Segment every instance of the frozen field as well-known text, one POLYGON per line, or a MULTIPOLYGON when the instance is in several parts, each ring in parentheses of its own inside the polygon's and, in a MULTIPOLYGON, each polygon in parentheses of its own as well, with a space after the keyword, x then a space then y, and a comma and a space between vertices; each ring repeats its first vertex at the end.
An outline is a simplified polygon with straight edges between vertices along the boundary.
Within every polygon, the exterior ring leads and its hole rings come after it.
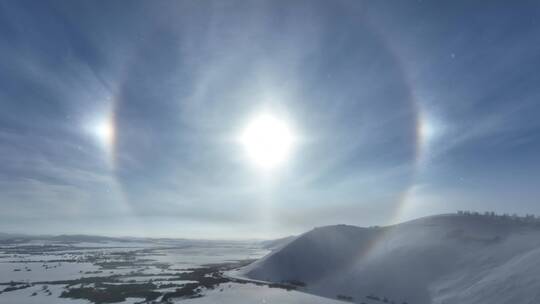
POLYGON ((259 242, 190 241, 186 240, 132 240, 124 241, 98 240, 93 242, 72 240, 66 241, 21 239, 23 240, 3 240, 0 244, 0 303, 153 303, 172 302, 199 303, 333 303, 337 301, 307 294, 291 289, 295 286, 256 284, 240 281, 223 276, 223 272, 248 264, 252 261, 266 255, 269 251, 259 242))

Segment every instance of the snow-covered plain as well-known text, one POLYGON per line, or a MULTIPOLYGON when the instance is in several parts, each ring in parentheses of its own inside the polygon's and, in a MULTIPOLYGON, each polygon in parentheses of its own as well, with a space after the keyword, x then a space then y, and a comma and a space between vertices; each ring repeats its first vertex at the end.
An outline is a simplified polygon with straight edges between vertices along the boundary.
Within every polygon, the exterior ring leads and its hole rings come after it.
POLYGON ((389 227, 364 228, 342 225, 317 228, 300 236, 282 248, 236 273, 245 277, 272 282, 299 281, 306 284, 304 291, 330 298, 344 296, 357 303, 383 302, 394 303, 425 304, 429 303, 444 304, 487 303, 491 304, 540 303, 540 224, 536 221, 506 217, 455 214, 428 217, 389 227))
MULTIPOLYGON (((62 293, 70 290, 88 288, 100 289, 100 283, 84 282, 80 279, 111 279, 103 282, 109 286, 129 286, 129 284, 153 284, 158 287, 153 290, 162 294, 173 293, 183 286, 200 283, 196 280, 181 279, 178 275, 209 264, 233 263, 240 260, 251 260, 260 258, 270 252, 271 246, 262 242, 165 240, 143 241, 145 240, 123 241, 96 238, 96 242, 91 242, 90 237, 82 237, 83 241, 78 242, 76 237, 62 236, 62 238, 1 240, 0 245, 0 303, 20 304, 57 303, 93 303, 87 299, 79 299, 60 297, 62 293)), ((230 282, 216 285, 214 289, 202 288, 200 293, 203 297, 184 297, 170 298, 170 302, 207 303, 331 303, 338 302, 321 297, 293 291, 252 284, 242 284, 230 282)), ((152 303, 143 297, 126 297, 121 303, 152 303)), ((161 296, 153 300, 160 302, 161 296)))
POLYGON ((38 285, 25 289, 17 290, 0 294, 0 303, 13 304, 85 304, 89 302, 85 300, 58 298, 63 290, 62 286, 56 285, 46 286, 51 292, 50 296, 42 290, 42 285, 38 285), (35 292, 37 295, 32 296, 35 292))
POLYGON ((266 304, 280 304, 284 303, 291 304, 343 304, 342 301, 335 300, 317 296, 293 290, 289 291, 277 288, 272 288, 265 286, 258 286, 254 284, 240 284, 232 283, 230 284, 224 284, 221 288, 210 290, 203 292, 204 296, 200 298, 181 300, 176 303, 197 304, 212 304, 216 303, 229 304, 246 304, 251 303, 266 304))

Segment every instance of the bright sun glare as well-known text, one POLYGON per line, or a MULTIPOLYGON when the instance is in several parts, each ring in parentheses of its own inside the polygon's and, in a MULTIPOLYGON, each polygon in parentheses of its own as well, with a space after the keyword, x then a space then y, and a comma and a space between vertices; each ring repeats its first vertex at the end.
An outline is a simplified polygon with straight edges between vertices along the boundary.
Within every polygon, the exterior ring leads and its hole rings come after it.
POLYGON ((99 145, 107 149, 109 149, 113 143, 115 138, 115 131, 113 123, 109 117, 104 117, 90 121, 86 127, 88 132, 93 136, 99 145))
POLYGON ((244 147, 249 158, 254 164, 263 169, 272 169, 282 164, 289 158, 295 143, 295 137, 289 125, 285 121, 266 113, 255 117, 246 126, 240 137, 240 142, 244 147))
POLYGON ((95 127, 95 131, 96 135, 100 138, 100 140, 107 143, 110 142, 113 136, 114 132, 112 127, 110 123, 106 122, 102 122, 95 127))

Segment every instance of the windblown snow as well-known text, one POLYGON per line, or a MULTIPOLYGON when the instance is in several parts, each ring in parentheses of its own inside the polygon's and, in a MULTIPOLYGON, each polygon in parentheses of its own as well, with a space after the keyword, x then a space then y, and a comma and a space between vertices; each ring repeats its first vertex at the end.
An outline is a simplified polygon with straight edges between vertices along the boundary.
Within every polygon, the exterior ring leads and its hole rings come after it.
POLYGON ((342 225, 317 228, 298 237, 280 249, 272 252, 262 259, 241 270, 242 275, 252 279, 276 282, 294 282, 306 285, 305 291, 331 298, 338 298, 360 303, 374 303, 378 302, 418 304, 433 303, 458 304, 477 303, 540 303, 540 226, 538 222, 499 216, 467 215, 441 215, 416 220, 392 226, 379 228, 364 228, 342 225))

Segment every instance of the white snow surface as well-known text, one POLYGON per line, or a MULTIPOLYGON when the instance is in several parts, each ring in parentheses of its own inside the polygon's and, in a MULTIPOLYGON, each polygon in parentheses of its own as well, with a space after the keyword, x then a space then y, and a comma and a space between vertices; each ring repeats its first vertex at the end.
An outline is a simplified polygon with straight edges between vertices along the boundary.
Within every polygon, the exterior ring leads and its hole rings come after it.
POLYGON ((221 303, 226 304, 251 304, 255 303, 266 304, 281 304, 285 303, 290 304, 344 304, 345 302, 329 299, 296 291, 287 291, 283 289, 275 288, 270 288, 266 286, 257 286, 253 284, 242 284, 231 283, 222 285, 212 290, 207 290, 203 292, 204 296, 199 298, 177 300, 173 303, 182 304, 217 304, 221 303))
POLYGON ((61 285, 48 285, 48 290, 51 290, 51 295, 47 295, 42 289, 42 285, 36 285, 29 288, 3 293, 0 297, 0 303, 11 304, 89 304, 89 301, 77 299, 58 298, 64 289, 61 285), (32 296, 35 291, 36 295, 32 296))
POLYGON ((260 260, 239 271, 245 277, 258 280, 277 282, 296 280, 308 284, 304 291, 334 299, 339 295, 352 296, 355 302, 371 302, 365 297, 371 295, 397 303, 422 304, 430 303, 443 304, 469 304, 487 303, 491 304, 540 303, 540 225, 506 218, 472 215, 438 215, 383 228, 363 228, 352 226, 340 225, 317 228, 302 235, 279 250, 270 253, 260 260))

